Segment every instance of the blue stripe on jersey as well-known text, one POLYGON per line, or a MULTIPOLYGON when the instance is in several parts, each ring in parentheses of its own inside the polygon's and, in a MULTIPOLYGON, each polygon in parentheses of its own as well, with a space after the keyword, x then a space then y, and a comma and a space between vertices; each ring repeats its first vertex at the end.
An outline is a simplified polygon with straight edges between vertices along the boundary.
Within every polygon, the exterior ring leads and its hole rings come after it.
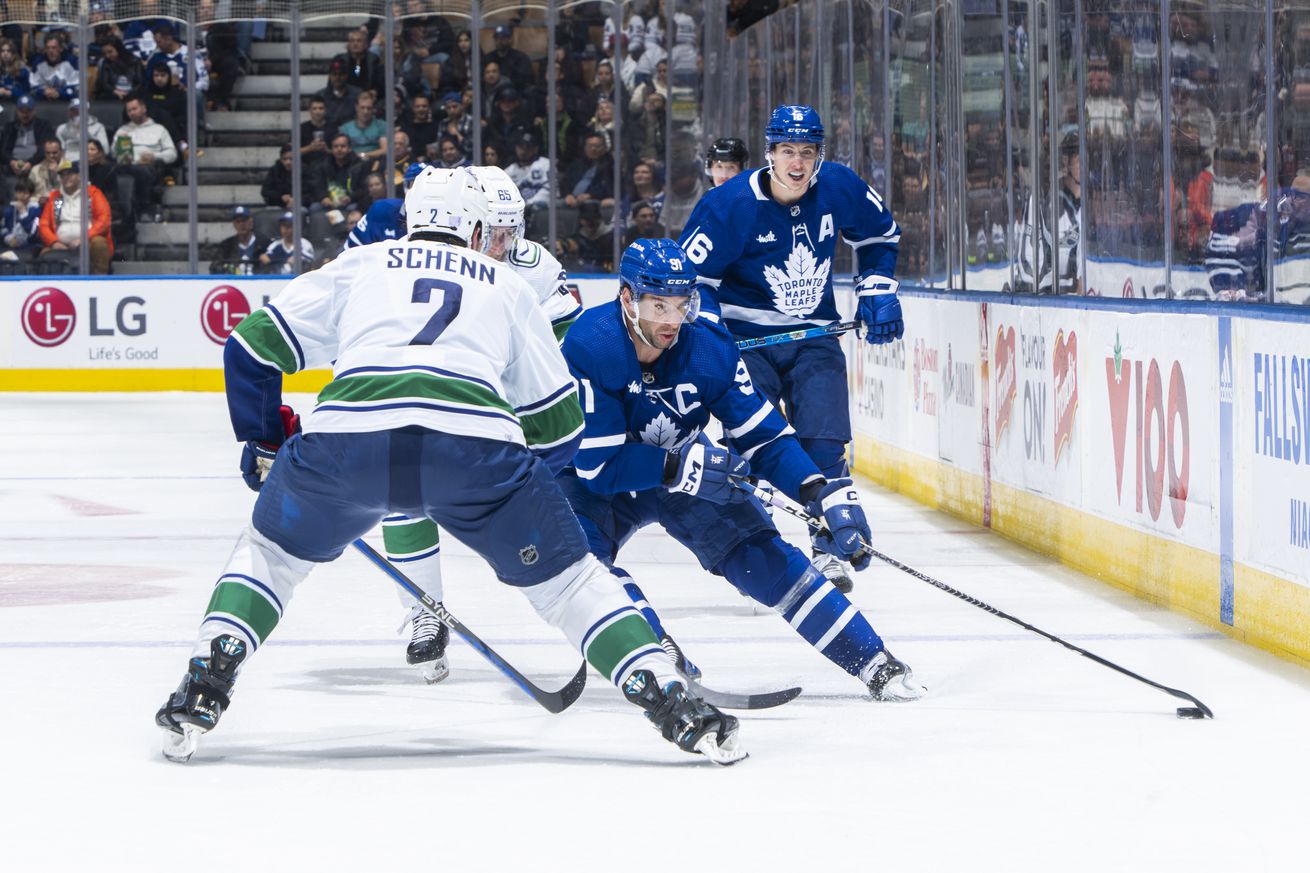
POLYGON ((480 410, 450 407, 434 403, 410 402, 350 406, 344 406, 336 404, 323 404, 316 407, 315 411, 324 410, 351 412, 371 412, 410 408, 421 409, 475 416, 497 418, 519 424, 516 418, 507 414, 486 409, 480 410))
POLYGON ((574 382, 570 381, 546 397, 532 403, 519 407, 515 407, 515 413, 526 413, 549 405, 560 397, 575 390, 577 386, 574 382))
POLYGON ((353 368, 336 374, 335 378, 342 378, 363 373, 410 372, 429 372, 437 375, 474 383, 485 387, 495 393, 499 393, 492 384, 479 378, 452 371, 434 367, 413 365, 403 365, 401 366, 365 366, 353 368))
POLYGON ((665 631, 657 614, 651 606, 640 588, 635 582, 629 581, 622 586, 659 639, 665 635, 665 631))
POLYGON ((294 333, 290 328, 284 317, 276 307, 270 302, 264 306, 272 315, 276 320, 296 353, 298 362, 297 370, 303 370, 305 366, 305 358, 303 350, 297 338, 294 333))

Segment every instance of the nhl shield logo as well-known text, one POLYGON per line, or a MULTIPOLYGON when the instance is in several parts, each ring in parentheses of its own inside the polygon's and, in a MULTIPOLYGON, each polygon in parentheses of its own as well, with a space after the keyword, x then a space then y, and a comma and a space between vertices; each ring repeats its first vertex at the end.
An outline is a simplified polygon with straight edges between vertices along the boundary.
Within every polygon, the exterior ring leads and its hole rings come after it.
POLYGON ((519 550, 520 561, 526 566, 530 566, 536 563, 539 558, 539 554, 535 544, 531 544, 519 550))

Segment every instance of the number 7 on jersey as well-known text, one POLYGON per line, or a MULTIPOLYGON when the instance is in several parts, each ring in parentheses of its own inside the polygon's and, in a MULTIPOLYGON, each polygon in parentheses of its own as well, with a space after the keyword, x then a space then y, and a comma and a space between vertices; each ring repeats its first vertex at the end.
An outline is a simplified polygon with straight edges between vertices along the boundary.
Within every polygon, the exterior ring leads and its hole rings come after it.
POLYGON ((430 304, 433 290, 442 291, 442 301, 440 306, 414 338, 410 341, 409 345, 432 345, 460 311, 463 289, 459 284, 446 280, 426 278, 415 280, 412 290, 411 303, 430 304))

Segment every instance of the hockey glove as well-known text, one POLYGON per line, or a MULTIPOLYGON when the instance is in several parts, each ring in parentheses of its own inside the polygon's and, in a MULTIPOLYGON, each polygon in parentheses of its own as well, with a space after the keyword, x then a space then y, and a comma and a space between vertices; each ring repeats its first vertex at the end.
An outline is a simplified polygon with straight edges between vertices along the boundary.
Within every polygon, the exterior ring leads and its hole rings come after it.
POLYGON ((857 319, 864 324, 866 342, 873 344, 883 344, 902 337, 904 332, 904 326, 901 309, 896 293, 899 283, 893 279, 877 276, 867 276, 856 285, 858 297, 857 319))
POLYGON ((862 570, 869 565, 872 556, 861 548, 861 540, 869 542, 872 536, 856 490, 850 478, 829 480, 807 504, 807 512, 814 517, 823 519, 826 527, 815 535, 814 544, 817 548, 850 563, 857 570, 862 570))
MULTIPOLYGON (((240 470, 244 481, 251 490, 259 491, 268 475, 281 443, 273 443, 256 440, 248 440, 244 446, 240 463, 240 470)), ((283 405, 279 410, 284 433, 283 441, 301 430, 300 418, 291 407, 283 405)))
POLYGON ((749 465, 744 459, 727 449, 696 442, 666 454, 663 482, 670 492, 698 497, 719 504, 743 502, 749 498, 750 493, 735 486, 730 477, 744 477, 749 475, 749 465))

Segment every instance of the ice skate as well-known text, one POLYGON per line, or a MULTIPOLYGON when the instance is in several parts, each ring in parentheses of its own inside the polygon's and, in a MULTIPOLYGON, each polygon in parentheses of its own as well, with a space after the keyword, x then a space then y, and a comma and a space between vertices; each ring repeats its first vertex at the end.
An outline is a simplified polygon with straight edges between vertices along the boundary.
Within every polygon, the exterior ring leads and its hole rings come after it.
POLYGON ((161 750, 165 757, 176 762, 186 762, 195 752, 201 735, 213 729, 229 705, 232 686, 240 667, 248 652, 245 642, 233 636, 223 635, 212 640, 209 658, 192 657, 186 675, 178 687, 156 714, 156 722, 163 730, 164 735, 161 750))
POLYGON ((862 670, 859 677, 865 684, 874 700, 886 702, 902 702, 920 699, 926 694, 926 689, 913 678, 912 670, 884 649, 862 670))
POLYGON ((847 565, 834 555, 816 549, 813 553, 812 564, 821 574, 831 582, 838 591, 844 594, 849 594, 853 588, 853 582, 847 571, 847 565))
POLYGON ((407 663, 416 667, 419 673, 428 684, 436 684, 449 676, 449 663, 445 652, 450 636, 449 627, 421 607, 415 607, 410 613, 407 621, 412 624, 411 639, 406 651, 407 663))
POLYGON ((625 697, 645 710, 647 717, 662 736, 687 752, 701 754, 718 765, 731 765, 748 756, 739 744, 737 719, 688 694, 681 682, 671 682, 661 689, 653 673, 648 670, 638 670, 628 677, 623 686, 625 697))

